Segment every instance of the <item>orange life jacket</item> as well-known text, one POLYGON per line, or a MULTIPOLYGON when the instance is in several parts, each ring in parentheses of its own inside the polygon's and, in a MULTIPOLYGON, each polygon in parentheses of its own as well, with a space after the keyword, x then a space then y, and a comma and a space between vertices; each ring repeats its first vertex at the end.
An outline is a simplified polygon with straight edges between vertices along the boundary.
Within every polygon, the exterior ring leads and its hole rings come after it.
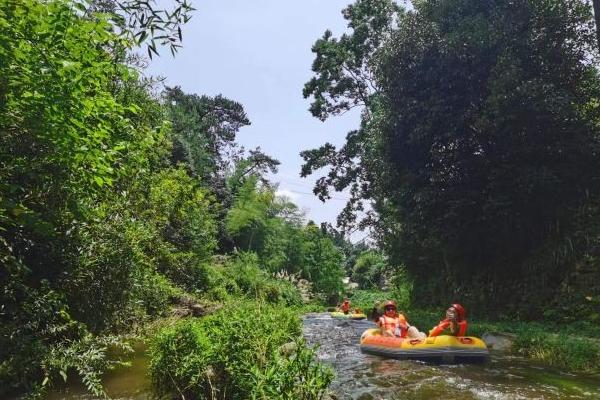
POLYGON ((379 320, 379 326, 384 330, 389 330, 393 332, 395 336, 398 336, 403 338, 407 336, 408 325, 405 318, 403 314, 399 314, 396 318, 389 317, 385 315, 381 316, 379 320))
POLYGON ((452 324, 451 320, 446 319, 442 321, 428 333, 431 337, 440 335, 446 329, 450 328, 451 332, 450 331, 451 335, 458 336, 465 336, 467 329, 467 322, 468 321, 464 320, 457 322, 458 326, 458 332, 452 332, 452 324))

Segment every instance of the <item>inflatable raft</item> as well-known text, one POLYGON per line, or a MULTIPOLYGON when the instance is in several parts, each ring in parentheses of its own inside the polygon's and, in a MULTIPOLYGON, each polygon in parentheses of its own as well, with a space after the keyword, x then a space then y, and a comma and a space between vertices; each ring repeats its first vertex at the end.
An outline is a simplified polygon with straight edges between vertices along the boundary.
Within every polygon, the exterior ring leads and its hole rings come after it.
POLYGON ((445 336, 429 337, 422 339, 414 339, 382 336, 380 329, 369 329, 362 334, 360 348, 363 353, 390 358, 401 359, 410 359, 442 362, 446 363, 481 362, 488 360, 489 356, 489 352, 484 342, 480 338, 465 336, 466 337, 445 336))
POLYGON ((332 312, 331 311, 330 316, 334 318, 346 319, 359 320, 366 319, 367 317, 366 315, 361 313, 359 314, 355 313, 351 313, 345 314, 342 312, 332 312))

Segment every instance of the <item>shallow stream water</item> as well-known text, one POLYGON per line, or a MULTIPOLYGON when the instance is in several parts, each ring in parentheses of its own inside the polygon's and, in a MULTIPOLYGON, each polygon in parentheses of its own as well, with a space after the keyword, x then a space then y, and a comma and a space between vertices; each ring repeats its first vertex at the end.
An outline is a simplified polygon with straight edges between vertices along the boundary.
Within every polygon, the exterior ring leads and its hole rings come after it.
MULTIPOLYGON (((304 334, 309 344, 319 346, 317 353, 319 359, 335 368, 336 377, 331 387, 338 399, 367 400, 419 400, 423 399, 468 400, 474 399, 491 400, 517 400, 600 399, 600 376, 577 375, 543 367, 523 358, 505 353, 492 353, 491 361, 482 365, 436 365, 413 361, 390 360, 360 353, 359 338, 363 331, 374 326, 373 322, 344 320, 331 318, 328 313, 304 315, 304 334)), ((103 379, 108 394, 112 399, 127 400, 153 399, 147 375, 147 360, 143 349, 138 349, 130 367, 113 371, 103 379)), ((87 394, 81 385, 74 384, 51 393, 49 399, 53 400, 64 399, 88 400, 101 398, 87 394)))
POLYGON ((320 360, 333 366, 336 376, 332 388, 340 399, 416 400, 427 399, 461 400, 474 399, 496 400, 535 399, 551 400, 558 399, 600 399, 600 376, 592 376, 569 374, 543 367, 517 356, 504 353, 492 353, 490 363, 474 365, 437 365, 414 361, 406 361, 386 359, 361 353, 358 342, 363 331, 374 326, 373 322, 335 319, 323 313, 304 316, 304 334, 310 344, 319 345, 318 356, 320 360))

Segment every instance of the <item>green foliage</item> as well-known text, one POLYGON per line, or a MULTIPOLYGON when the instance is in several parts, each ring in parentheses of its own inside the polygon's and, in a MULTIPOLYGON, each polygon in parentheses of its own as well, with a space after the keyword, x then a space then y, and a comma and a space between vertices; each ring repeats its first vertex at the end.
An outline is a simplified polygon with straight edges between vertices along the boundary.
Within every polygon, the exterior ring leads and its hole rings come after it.
POLYGON ((392 0, 359 0, 343 9, 343 16, 348 22, 351 33, 342 35, 339 39, 333 38, 331 30, 326 31, 321 39, 317 40, 311 49, 316 55, 312 68, 316 76, 306 83, 304 89, 304 97, 314 96, 310 110, 312 114, 322 120, 326 120, 329 116, 340 114, 357 106, 368 106, 376 90, 376 86, 371 67, 371 58, 397 25, 397 20, 402 13, 402 9, 392 0))
POLYGON ((315 57, 312 67, 315 76, 304 85, 304 98, 313 97, 310 109, 312 115, 322 120, 346 112, 355 107, 361 107, 363 119, 360 128, 348 133, 345 144, 338 149, 329 142, 317 149, 305 150, 300 153, 306 163, 302 166, 301 176, 307 176, 325 167, 329 168, 328 174, 317 180, 314 190, 321 200, 330 199, 330 189, 338 191, 350 187, 351 199, 338 218, 338 224, 348 231, 356 225, 364 227, 374 222, 376 215, 371 211, 366 212, 366 218, 362 221, 357 220, 356 213, 365 211, 364 200, 377 200, 378 180, 389 172, 380 161, 379 153, 374 155, 381 143, 376 132, 371 132, 370 120, 380 102, 379 83, 375 76, 375 64, 373 59, 379 50, 390 39, 405 11, 393 0, 358 0, 341 11, 348 24, 348 31, 337 40, 329 30, 311 47, 315 57))
MULTIPOLYGON (((176 89, 168 90, 163 102, 155 97, 154 81, 142 79, 129 63, 133 44, 148 41, 150 54, 156 53, 157 42, 166 40, 174 51, 180 38, 179 25, 190 16, 188 3, 177 0, 174 12, 162 15, 155 6, 138 2, 102 1, 91 4, 59 0, 0 2, 0 232, 0 395, 24 392, 41 395, 45 389, 68 376, 78 376, 92 393, 102 394, 100 375, 114 365, 109 349, 128 346, 118 336, 167 313, 172 303, 184 304, 183 299, 224 301, 244 297, 282 307, 302 304, 301 292, 289 282, 273 278, 271 274, 282 269, 313 276, 321 293, 337 291, 341 255, 329 239, 303 226, 302 217, 295 205, 277 198, 263 175, 279 163, 258 149, 246 152, 234 143, 237 130, 249 123, 240 104, 219 96, 213 98, 187 95, 176 89), (214 252, 232 250, 235 246, 255 253, 239 253, 228 262, 215 264, 214 252), (327 271, 315 273, 322 265, 327 271)), ((268 397, 275 386, 286 387, 290 397, 314 398, 321 389, 321 370, 311 365, 312 355, 301 349, 295 358, 272 356, 269 370, 248 368, 241 391, 252 381, 257 387, 256 397, 268 397)))
POLYGON ((101 397, 106 395, 102 386, 101 378, 104 373, 120 365, 126 365, 122 360, 115 360, 114 355, 115 350, 119 349, 123 356, 133 351, 129 343, 118 337, 95 337, 90 334, 86 334, 82 338, 71 341, 64 341, 51 346, 46 357, 42 362, 42 368, 44 375, 41 388, 45 388, 62 379, 66 383, 69 372, 75 370, 85 386, 92 393, 101 397))
MULTIPOLYGON (((33 0, 0 4, 0 141, 0 239, 2 265, 0 271, 1 300, 2 304, 0 346, 2 350, 0 380, 2 391, 41 385, 44 364, 52 371, 52 359, 68 351, 62 371, 76 366, 78 357, 86 359, 83 348, 74 345, 87 336, 87 327, 72 316, 78 312, 69 307, 72 296, 64 289, 79 256, 78 235, 95 223, 88 212, 106 191, 110 191, 129 169, 117 166, 140 161, 139 154, 127 145, 141 138, 137 148, 144 149, 162 133, 162 129, 153 130, 136 116, 138 109, 134 104, 120 100, 115 88, 115 82, 135 81, 135 74, 126 66, 115 61, 114 54, 125 51, 125 43, 112 33, 112 26, 105 16, 85 19, 77 15, 71 3, 59 1, 41 2, 33 0)), ((86 371, 82 360, 79 371, 93 387, 96 372, 100 373, 103 365, 99 360, 86 371)), ((101 257, 116 259, 107 251, 101 257)))
POLYGON ((145 299, 147 303, 141 301, 139 290, 146 290, 149 282, 155 279, 152 261, 144 251, 144 244, 153 239, 153 232, 140 222, 123 216, 118 213, 114 213, 106 218, 94 223, 87 224, 78 231, 78 243, 81 249, 76 255, 73 270, 65 281, 73 314, 77 319, 86 323, 93 331, 98 332, 108 328, 123 328, 131 326, 132 322, 145 316, 147 309, 160 313, 168 299, 168 292, 158 291, 152 293, 152 297, 145 299))
POLYGON ((244 186, 247 179, 266 181, 263 176, 267 171, 276 172, 279 161, 265 154, 258 148, 247 152, 235 142, 239 130, 250 123, 241 104, 220 96, 210 97, 183 93, 179 87, 168 88, 163 95, 170 120, 173 124, 173 143, 171 155, 171 163, 176 166, 181 165, 194 177, 200 180, 203 186, 211 191, 221 206, 219 210, 219 248, 223 251, 228 251, 233 248, 224 219, 233 204, 238 193, 244 186))
POLYGON ((254 253, 241 253, 234 258, 232 262, 224 266, 222 272, 224 280, 230 284, 234 283, 237 290, 237 294, 248 298, 275 304, 280 304, 288 306, 299 306, 302 302, 299 291, 290 282, 274 279, 265 269, 260 267, 258 256, 254 253))
POLYGON ((413 294, 414 282, 406 270, 404 266, 399 266, 393 273, 390 288, 397 302, 398 306, 404 309, 409 309, 413 304, 413 294))
POLYGON ((212 196, 182 170, 169 168, 170 138, 162 105, 148 93, 153 89, 122 61, 129 44, 116 35, 108 15, 93 14, 81 15, 79 5, 61 1, 41 2, 30 0, 0 4, 0 131, 0 223, 1 347, 0 391, 43 389, 59 378, 75 371, 96 394, 101 392, 99 377, 111 365, 105 349, 117 343, 106 333, 123 331, 165 313, 172 299, 182 295, 182 288, 202 288, 205 277, 200 266, 209 259, 217 244, 212 196))
POLYGON ((239 129, 250 124, 241 104, 219 96, 213 98, 183 93, 179 87, 168 88, 164 95, 173 125, 174 144, 172 156, 173 164, 183 163, 193 175, 206 182, 211 182, 212 186, 223 185, 224 176, 219 176, 227 167, 227 156, 234 151, 236 146, 235 139, 239 129))
POLYGON ((234 238, 235 242, 245 250, 259 250, 263 248, 270 227, 274 222, 276 216, 273 213, 273 207, 275 196, 274 192, 268 188, 257 188, 258 178, 254 177, 247 180, 241 187, 236 197, 234 205, 230 210, 227 216, 227 229, 230 235, 234 238))
POLYGON ((594 69, 585 60, 593 36, 584 24, 590 17, 588 9, 578 2, 527 2, 513 8, 499 3, 491 7, 449 0, 444 8, 424 1, 408 16, 389 45, 382 50, 377 75, 385 97, 385 125, 381 126, 382 142, 396 144, 383 149, 382 155, 395 175, 389 182, 390 194, 404 215, 401 237, 405 243, 421 242, 425 248, 403 248, 408 267, 421 277, 424 271, 413 259, 428 251, 428 275, 444 269, 442 259, 456 267, 457 275, 479 274, 506 277, 521 272, 524 259, 546 241, 564 235, 577 208, 585 199, 585 190, 594 190, 589 184, 596 159, 597 134, 595 127, 597 112, 586 112, 596 95, 599 81, 594 69), (407 182, 392 189, 393 182, 407 182), (397 114, 409 106, 410 113, 397 114), (506 18, 497 23, 497 14, 506 18))
POLYGON ((597 55, 591 10, 588 2, 548 0, 514 3, 453 0, 414 2, 413 10, 402 12, 365 0, 358 0, 344 12, 350 23, 350 32, 335 40, 329 33, 315 45, 315 76, 307 85, 305 95, 314 95, 313 114, 322 119, 361 103, 364 107, 360 129, 350 133, 340 150, 329 144, 304 152, 303 176, 327 166, 331 172, 319 180, 315 189, 323 199, 328 197, 330 189, 340 190, 350 187, 353 198, 338 220, 345 228, 357 224, 355 212, 364 210, 363 201, 371 201, 373 210, 361 224, 372 224, 392 263, 405 266, 415 280, 415 298, 429 305, 461 299, 492 314, 507 305, 504 299, 511 298, 510 305, 528 319, 541 314, 544 305, 560 297, 561 284, 587 252, 595 253, 594 232, 581 218, 596 220, 598 148, 600 82, 594 60, 597 55), (366 97, 360 93, 366 76, 373 80, 373 91, 366 97), (358 60, 365 74, 351 73, 350 62, 358 60))
POLYGON ((332 240, 328 237, 313 223, 308 223, 304 229, 304 239, 301 245, 302 263, 302 276, 312 282, 314 292, 323 294, 328 301, 336 300, 343 291, 343 285, 342 280, 344 273, 342 268, 343 262, 343 255, 335 246, 332 240))
POLYGON ((164 328, 153 340, 150 349, 150 367, 152 379, 158 389, 169 394, 201 399, 219 398, 230 399, 254 398, 267 399, 320 399, 332 378, 332 373, 314 361, 314 354, 301 342, 297 342, 295 351, 290 355, 282 354, 281 345, 298 340, 301 331, 299 319, 295 311, 253 303, 234 303, 226 310, 200 320, 185 320, 164 328))
POLYGON ((338 297, 343 288, 342 282, 343 272, 343 255, 327 234, 313 223, 309 223, 303 228, 301 224, 302 218, 295 205, 276 197, 272 189, 268 187, 260 187, 256 178, 249 178, 241 187, 236 197, 236 201, 227 216, 227 228, 237 245, 257 253, 263 265, 271 272, 284 271, 297 275, 312 282, 314 292, 330 298, 338 297))
MULTIPOLYGON (((368 314, 372 311, 374 307, 378 308, 378 313, 384 302, 388 300, 395 300, 392 293, 386 291, 376 290, 362 290, 354 290, 349 297, 350 303, 351 301, 352 308, 358 308, 366 314, 368 314)), ((400 311, 404 311, 404 307, 400 307, 400 311)))
POLYGON ((147 196, 142 203, 140 209, 140 216, 146 220, 148 225, 152 224, 159 236, 152 243, 147 249, 157 262, 157 269, 183 288, 192 291, 196 290, 200 291, 208 285, 207 276, 202 264, 206 263, 210 258, 217 245, 216 239, 217 227, 213 202, 206 190, 201 188, 198 184, 181 169, 167 169, 152 176, 148 185, 149 189, 147 196))
POLYGON ((520 324, 515 328, 511 329, 517 336, 514 349, 521 354, 544 364, 571 371, 579 371, 591 373, 598 372, 598 367, 600 359, 600 345, 597 339, 593 339, 582 337, 580 333, 571 334, 563 333, 562 329, 552 331, 551 325, 547 326, 529 326, 524 324, 520 324))
POLYGON ((352 271, 351 280, 354 282, 358 283, 360 289, 376 289, 381 287, 389 269, 386 259, 381 253, 371 250, 361 253, 357 258, 352 271))

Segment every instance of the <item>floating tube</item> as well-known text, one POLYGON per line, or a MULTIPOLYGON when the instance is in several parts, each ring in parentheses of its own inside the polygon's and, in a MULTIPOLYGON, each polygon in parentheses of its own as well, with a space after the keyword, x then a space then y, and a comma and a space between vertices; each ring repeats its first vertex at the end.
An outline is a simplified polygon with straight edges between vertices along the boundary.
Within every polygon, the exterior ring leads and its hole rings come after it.
POLYGON ((362 334, 360 348, 363 353, 389 358, 400 359, 410 359, 430 361, 440 361, 446 363, 483 362, 489 359, 489 352, 484 342, 480 338, 465 336, 466 337, 446 336, 429 337, 422 339, 416 339, 382 336, 380 329, 369 329, 362 334))
POLYGON ((334 318, 346 319, 359 320, 365 319, 368 317, 364 314, 360 313, 361 314, 351 313, 345 314, 342 312, 332 312, 331 311, 330 316, 334 318))

